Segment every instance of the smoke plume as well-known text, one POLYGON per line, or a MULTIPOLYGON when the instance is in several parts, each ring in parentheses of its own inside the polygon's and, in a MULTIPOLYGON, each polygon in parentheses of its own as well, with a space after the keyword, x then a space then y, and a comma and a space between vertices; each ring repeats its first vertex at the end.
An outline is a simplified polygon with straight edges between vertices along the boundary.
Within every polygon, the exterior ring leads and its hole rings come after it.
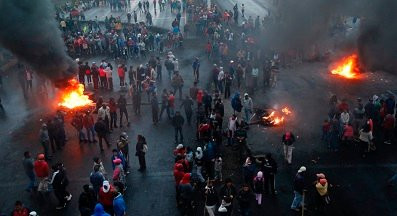
POLYGON ((64 81, 72 77, 77 70, 77 64, 67 55, 65 46, 57 23, 55 19, 55 12, 53 4, 48 0, 0 0, 0 44, 11 52, 21 60, 27 63, 34 68, 36 72, 43 75, 51 80, 59 86, 64 85, 64 81))
POLYGON ((343 42, 345 46, 347 41, 351 42, 353 49, 349 51, 358 51, 361 63, 367 70, 376 70, 397 71, 397 21, 397 1, 389 0, 314 0, 280 0, 276 9, 272 14, 280 21, 271 24, 269 30, 266 34, 267 42, 273 48, 285 51, 292 48, 308 52, 315 45, 320 47, 335 47, 338 40, 334 33, 334 30, 338 23, 342 23, 340 17, 355 17, 360 19, 360 26, 357 33, 348 38, 343 35, 343 42))

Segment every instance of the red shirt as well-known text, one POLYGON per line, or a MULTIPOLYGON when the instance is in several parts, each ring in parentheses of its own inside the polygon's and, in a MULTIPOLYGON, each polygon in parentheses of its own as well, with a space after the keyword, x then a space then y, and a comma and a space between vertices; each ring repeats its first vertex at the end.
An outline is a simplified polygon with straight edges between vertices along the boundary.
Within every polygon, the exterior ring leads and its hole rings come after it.
POLYGON ((94 119, 92 115, 85 115, 83 119, 83 124, 84 128, 92 128, 90 127, 94 126, 94 119))
POLYGON ((110 186, 110 190, 106 193, 103 191, 103 187, 100 188, 98 195, 99 198, 98 201, 100 203, 104 206, 111 206, 113 205, 113 201, 114 197, 113 194, 114 188, 111 184, 110 186))
POLYGON ((99 76, 101 77, 105 77, 106 75, 106 73, 104 69, 103 68, 99 68, 99 76))
POLYGON ((172 108, 174 107, 174 103, 175 99, 174 95, 170 94, 168 98, 168 103, 169 107, 173 107, 172 108))
POLYGON ((118 70, 118 76, 120 77, 124 77, 125 76, 125 72, 123 68, 121 67, 119 67, 118 70))
POLYGON ((49 167, 47 162, 43 160, 36 160, 34 163, 34 170, 36 174, 37 177, 41 178, 48 177, 49 175, 49 167))

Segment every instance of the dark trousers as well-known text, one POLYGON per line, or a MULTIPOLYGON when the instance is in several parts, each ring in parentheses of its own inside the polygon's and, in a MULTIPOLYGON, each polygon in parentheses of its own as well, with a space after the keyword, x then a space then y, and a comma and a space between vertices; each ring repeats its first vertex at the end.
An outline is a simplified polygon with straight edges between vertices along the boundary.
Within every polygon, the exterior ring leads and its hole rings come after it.
POLYGON ((110 112, 110 128, 112 131, 113 127, 117 128, 117 113, 115 112, 110 112))
POLYGON ((50 144, 53 154, 56 150, 55 148, 56 146, 59 150, 60 148, 58 141, 57 143, 55 137, 53 135, 49 135, 50 144))
POLYGON ((146 168, 145 153, 139 153, 138 157, 140 168, 141 170, 145 170, 146 168))
POLYGON ((67 189, 55 189, 54 192, 55 195, 58 200, 59 204, 59 206, 64 206, 66 202, 66 197, 70 195, 70 193, 65 190, 67 189))
POLYGON ((182 127, 175 127, 175 142, 178 143, 178 132, 180 136, 180 141, 183 142, 183 140, 182 127))
POLYGON ((271 192, 274 196, 275 194, 275 175, 270 175, 268 176, 267 177, 265 183, 265 193, 268 194, 269 194, 269 187, 271 192))
POLYGON ((128 114, 128 113, 126 109, 120 109, 120 126, 122 126, 122 120, 124 115, 125 115, 127 122, 128 123, 129 123, 128 114))
POLYGON ((40 143, 42 144, 44 151, 45 158, 47 161, 50 157, 49 152, 49 142, 47 141, 43 142, 40 143))
POLYGON ((101 151, 103 151, 103 147, 102 140, 104 140, 109 147, 109 142, 106 135, 101 135, 97 134, 100 148, 101 151))
POLYGON ((226 99, 230 97, 230 85, 225 85, 224 99, 225 98, 226 99))
POLYGON ((160 120, 164 111, 165 110, 166 110, 169 120, 170 118, 170 112, 168 106, 164 104, 162 104, 161 107, 159 118, 160 120))
POLYGON ((192 111, 186 111, 185 113, 188 124, 189 125, 191 125, 191 123, 192 111))
POLYGON ((174 93, 176 97, 177 91, 178 89, 179 93, 179 99, 182 99, 182 86, 180 87, 174 87, 174 93))

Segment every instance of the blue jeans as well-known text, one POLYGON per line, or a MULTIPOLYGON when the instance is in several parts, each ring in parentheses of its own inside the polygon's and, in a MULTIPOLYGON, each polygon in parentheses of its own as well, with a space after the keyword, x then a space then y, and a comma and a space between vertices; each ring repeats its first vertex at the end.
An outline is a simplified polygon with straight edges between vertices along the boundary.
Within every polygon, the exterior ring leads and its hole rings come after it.
POLYGON ((30 181, 29 184, 26 189, 29 190, 33 189, 35 185, 35 175, 32 171, 31 173, 26 173, 26 174, 28 177, 30 181))
POLYGON ((85 133, 84 135, 83 129, 82 129, 78 131, 79 135, 79 140, 81 141, 86 140, 85 133))
POLYGON ((245 119, 246 123, 249 123, 250 117, 250 113, 251 115, 252 111, 251 109, 244 108, 245 115, 245 119))
POLYGON ((294 196, 295 194, 291 207, 291 209, 295 209, 301 207, 303 199, 303 198, 302 194, 296 191, 294 191, 294 196))
POLYGON ((86 130, 88 141, 92 142, 93 141, 95 140, 95 131, 93 125, 92 127, 86 128, 86 130))

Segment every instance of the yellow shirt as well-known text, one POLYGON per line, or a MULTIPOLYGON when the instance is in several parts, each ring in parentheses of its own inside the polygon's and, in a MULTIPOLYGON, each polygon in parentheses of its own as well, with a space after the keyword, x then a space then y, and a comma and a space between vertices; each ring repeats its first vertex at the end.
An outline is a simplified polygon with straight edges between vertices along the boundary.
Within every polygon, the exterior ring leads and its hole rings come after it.
POLYGON ((324 186, 319 183, 317 183, 316 186, 317 192, 321 195, 319 196, 323 196, 327 194, 328 183, 327 182, 324 186))

